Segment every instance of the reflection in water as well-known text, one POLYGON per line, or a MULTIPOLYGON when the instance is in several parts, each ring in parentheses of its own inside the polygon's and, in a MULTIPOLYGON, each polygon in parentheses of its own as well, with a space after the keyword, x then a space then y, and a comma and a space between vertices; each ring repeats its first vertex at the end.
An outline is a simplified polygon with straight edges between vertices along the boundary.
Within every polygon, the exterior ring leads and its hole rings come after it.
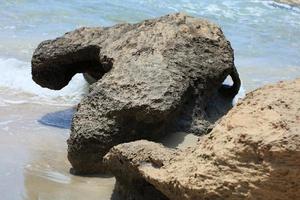
POLYGON ((24 198, 30 200, 35 199, 47 200, 54 199, 73 200, 89 199, 93 200, 104 199, 110 199, 114 182, 114 178, 85 177, 72 176, 69 172, 70 166, 66 159, 65 137, 63 140, 58 138, 48 138, 47 146, 52 147, 59 143, 61 144, 61 150, 51 149, 47 148, 46 145, 42 147, 43 149, 32 154, 32 158, 29 165, 24 171, 24 184, 27 196, 24 198))

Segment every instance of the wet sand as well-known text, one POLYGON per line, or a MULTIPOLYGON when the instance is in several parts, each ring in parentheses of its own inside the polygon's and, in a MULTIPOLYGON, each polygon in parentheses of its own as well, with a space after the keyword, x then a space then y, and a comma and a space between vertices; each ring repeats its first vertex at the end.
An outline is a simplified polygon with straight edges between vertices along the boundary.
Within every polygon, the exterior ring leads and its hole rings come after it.
POLYGON ((14 104, 21 101, 14 100, 5 105, 0 105, 0 189, 1 199, 10 200, 53 200, 68 199, 77 200, 88 199, 93 200, 106 199, 110 199, 115 181, 113 177, 80 177, 69 174, 70 165, 67 160, 67 149, 66 140, 70 130, 44 126, 36 121, 47 113, 67 109, 68 107, 25 103, 19 104, 14 104))
MULTIPOLYGON (((25 99, 29 96, 23 95, 4 96, 0 89, 0 189, 1 199, 10 200, 80 200, 84 199, 89 200, 110 200, 112 194, 115 182, 114 177, 86 177, 74 176, 69 173, 70 165, 67 159, 67 146, 66 141, 69 134, 69 129, 62 129, 43 125, 37 121, 43 116, 48 113, 69 109, 69 106, 46 105, 41 102, 31 103, 25 99)), ((198 137, 191 135, 187 135, 183 133, 177 133, 165 138, 162 141, 166 146, 183 148, 190 146, 196 143, 198 137)))

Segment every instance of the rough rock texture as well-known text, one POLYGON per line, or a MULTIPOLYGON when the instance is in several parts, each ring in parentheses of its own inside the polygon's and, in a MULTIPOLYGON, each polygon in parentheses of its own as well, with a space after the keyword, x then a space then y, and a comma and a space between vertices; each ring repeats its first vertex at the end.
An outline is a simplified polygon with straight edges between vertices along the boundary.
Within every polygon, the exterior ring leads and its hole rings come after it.
MULTIPOLYGON (((212 131, 211 133, 199 139, 197 146, 183 150, 168 149, 159 144, 143 140, 119 145, 112 148, 104 159, 117 178, 121 194, 130 194, 131 186, 138 182, 146 182, 170 199, 174 200, 193 199, 222 199, 289 200, 300 199, 300 88, 300 78, 292 82, 282 82, 273 85, 269 85, 248 94, 245 99, 229 112, 212 131)), ((144 196, 143 200, 148 199, 144 196)))
POLYGON ((113 145, 138 139, 155 139, 176 129, 199 133, 209 130, 210 125, 226 112, 230 99, 239 91, 240 81, 234 63, 233 50, 219 27, 205 20, 199 19, 182 14, 173 14, 156 19, 148 20, 135 24, 121 24, 108 28, 83 28, 70 32, 59 38, 41 43, 35 52, 32 59, 32 79, 42 86, 57 89, 64 87, 75 73, 85 73, 85 76, 98 81, 92 85, 89 95, 82 100, 74 117, 70 137, 68 141, 68 157, 76 173, 90 173, 103 171, 102 158, 113 145), (232 78, 234 83, 232 87, 222 87, 222 83, 229 74, 232 78), (231 97, 226 99, 223 95, 231 97))

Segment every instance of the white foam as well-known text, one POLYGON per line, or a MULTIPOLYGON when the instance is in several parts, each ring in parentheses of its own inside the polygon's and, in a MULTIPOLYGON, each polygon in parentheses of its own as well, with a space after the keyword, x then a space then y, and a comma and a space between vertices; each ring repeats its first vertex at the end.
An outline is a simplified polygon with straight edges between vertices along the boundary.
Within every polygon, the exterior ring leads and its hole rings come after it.
MULTIPOLYGON (((14 58, 9 58, 5 59, 0 57, 0 70, 1 72, 0 87, 5 87, 11 89, 12 93, 16 91, 28 93, 32 96, 31 99, 38 101, 42 99, 45 100, 50 100, 52 103, 56 101, 60 102, 75 103, 79 102, 82 97, 87 91, 87 84, 81 74, 78 74, 73 77, 68 86, 58 91, 51 90, 41 87, 34 82, 31 78, 31 67, 29 62, 25 62, 14 58)), ((24 103, 24 101, 14 101, 6 100, 5 103, 24 103)))

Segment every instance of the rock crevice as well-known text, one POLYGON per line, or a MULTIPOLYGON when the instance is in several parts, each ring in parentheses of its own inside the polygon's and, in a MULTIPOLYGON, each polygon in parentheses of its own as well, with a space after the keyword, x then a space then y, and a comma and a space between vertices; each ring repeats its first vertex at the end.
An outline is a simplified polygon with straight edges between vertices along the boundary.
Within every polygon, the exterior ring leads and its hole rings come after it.
MULTIPOLYGON (((280 200, 293 199, 300 199, 300 117, 299 113, 300 107, 300 79, 289 82, 282 82, 273 85, 269 85, 248 94, 246 98, 224 116, 211 133, 200 138, 197 145, 183 150, 168 149, 160 144, 143 140, 117 145, 111 149, 104 159, 112 173, 116 176, 118 182, 122 185, 121 190, 133 190, 130 186, 134 180, 144 180, 150 184, 169 199, 174 200, 215 199, 276 199, 280 200), (122 181, 129 180, 129 182, 122 181)), ((147 200, 147 197, 139 198, 134 198, 147 200)))

